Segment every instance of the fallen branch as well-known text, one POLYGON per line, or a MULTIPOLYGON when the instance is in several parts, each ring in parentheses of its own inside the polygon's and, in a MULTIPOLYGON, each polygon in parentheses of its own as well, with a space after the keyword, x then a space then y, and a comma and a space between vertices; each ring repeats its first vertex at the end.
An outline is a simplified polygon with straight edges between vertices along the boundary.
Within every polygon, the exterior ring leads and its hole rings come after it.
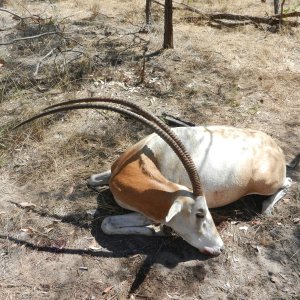
MULTIPOLYGON (((238 15, 223 13, 225 14, 206 14, 202 12, 198 9, 190 6, 186 4, 175 1, 173 1, 173 2, 186 8, 186 10, 194 12, 208 18, 219 18, 219 16, 222 16, 222 18, 230 18, 230 19, 238 17, 238 18, 242 18, 243 20, 248 19, 248 20, 257 18, 258 20, 271 19, 276 19, 294 17, 298 17, 300 16, 300 12, 295 11, 295 12, 288 13, 284 14, 283 11, 283 6, 285 2, 285 0, 281 2, 281 13, 279 14, 274 15, 267 18, 238 15)), ((158 3, 158 0, 154 2, 158 3)))
MULTIPOLYGON (((173 2, 184 7, 184 9, 190 11, 199 15, 199 17, 190 17, 184 18, 192 21, 199 20, 206 20, 212 22, 212 21, 224 26, 233 27, 250 24, 252 23, 256 24, 263 23, 261 24, 275 25, 279 24, 288 25, 294 27, 296 27, 300 25, 299 21, 283 21, 283 19, 294 17, 300 17, 300 12, 294 12, 283 14, 283 4, 281 8, 281 13, 268 17, 260 17, 245 15, 241 15, 226 13, 207 14, 202 12, 198 9, 189 5, 175 1, 173 2), (226 20, 235 21, 230 23, 222 20, 226 20)), ((156 0, 153 0, 153 2, 159 5, 164 6, 164 4, 156 0)), ((281 3, 284 4, 284 1, 281 3)))
POLYGON ((0 8, 0 12, 1 11, 8 13, 12 15, 16 18, 22 20, 25 18, 23 17, 22 17, 13 12, 10 11, 6 9, 0 8))
POLYGON ((295 12, 293 13, 285 14, 281 14, 269 17, 260 17, 244 15, 240 15, 225 13, 209 14, 205 15, 211 20, 218 19, 223 19, 239 21, 244 21, 246 20, 255 22, 260 23, 268 23, 268 25, 270 21, 276 21, 274 20, 280 21, 280 17, 281 18, 295 17, 300 16, 300 12, 295 12))
POLYGON ((60 32, 54 31, 52 32, 48 32, 37 35, 31 36, 20 38, 14 39, 10 41, 4 43, 0 43, 0 46, 12 44, 17 42, 27 40, 39 38, 47 35, 60 34, 60 32))
POLYGON ((245 21, 231 22, 220 20, 217 19, 212 22, 214 23, 210 22, 209 23, 212 27, 216 27, 221 29, 223 26, 232 28, 244 25, 252 24, 252 22, 250 21, 245 21))
POLYGON ((67 37, 60 31, 50 31, 52 32, 47 32, 32 36, 25 37, 14 39, 10 41, 4 43, 0 43, 0 46, 11 45, 9 44, 18 43, 16 42, 27 40, 34 39, 49 35, 53 35, 55 34, 66 40, 70 40, 83 47, 84 47, 83 45, 73 38, 67 37))
POLYGON ((300 12, 296 11, 294 12, 293 12, 282 14, 278 14, 271 17, 275 18, 279 18, 277 19, 282 18, 296 17, 300 17, 300 12))
POLYGON ((300 25, 299 21, 286 21, 282 18, 295 17, 300 16, 300 12, 294 12, 287 14, 279 15, 268 17, 260 17, 245 15, 239 15, 227 13, 205 14, 201 13, 201 16, 197 17, 186 17, 185 19, 190 20, 188 21, 194 22, 198 20, 203 21, 215 22, 227 26, 236 26, 250 24, 250 23, 257 24, 277 25, 278 24, 288 25, 292 27, 296 27, 300 25), (225 20, 232 21, 227 23, 225 20))
POLYGON ((44 21, 49 21, 53 18, 51 17, 43 18, 38 15, 34 15, 26 16, 24 17, 17 14, 11 11, 6 9, 0 8, 0 12, 1 11, 8 13, 12 15, 14 19, 21 20, 21 21, 23 20, 30 19, 35 22, 40 23, 41 21, 46 22, 44 21))

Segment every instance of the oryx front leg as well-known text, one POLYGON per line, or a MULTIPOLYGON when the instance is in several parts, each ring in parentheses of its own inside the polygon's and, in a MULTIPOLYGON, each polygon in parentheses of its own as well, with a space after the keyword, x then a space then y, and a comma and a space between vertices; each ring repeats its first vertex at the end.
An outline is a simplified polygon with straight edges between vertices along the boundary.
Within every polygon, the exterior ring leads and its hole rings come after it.
POLYGON ((101 225, 101 229, 102 229, 104 233, 111 235, 115 234, 130 235, 143 235, 148 236, 159 235, 163 235, 159 232, 157 232, 152 228, 146 226, 153 225, 154 222, 139 213, 128 213, 130 214, 113 216, 106 217, 103 221, 101 225))
POLYGON ((273 211, 274 205, 286 195, 289 187, 290 187, 292 183, 292 179, 290 178, 286 178, 284 182, 283 187, 279 190, 275 194, 268 198, 263 202, 262 213, 263 214, 267 215, 271 215, 273 211))
POLYGON ((93 187, 97 187, 105 185, 107 185, 109 181, 111 175, 111 171, 110 170, 108 171, 97 174, 95 174, 91 175, 87 182, 89 186, 93 187))

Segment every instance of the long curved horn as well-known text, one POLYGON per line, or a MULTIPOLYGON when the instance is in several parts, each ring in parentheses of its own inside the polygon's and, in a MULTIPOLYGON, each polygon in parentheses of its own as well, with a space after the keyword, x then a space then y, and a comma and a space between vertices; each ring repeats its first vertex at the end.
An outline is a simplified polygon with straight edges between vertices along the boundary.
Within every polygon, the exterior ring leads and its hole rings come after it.
MULTIPOLYGON (((202 194, 200 179, 195 165, 193 162, 193 160, 188 158, 180 146, 175 141, 171 136, 156 124, 153 123, 146 119, 145 117, 141 116, 133 111, 109 105, 97 104, 80 104, 76 105, 66 106, 49 110, 39 114, 21 123, 14 127, 15 129, 25 124, 42 117, 59 112, 63 111, 83 109, 100 109, 109 110, 132 117, 147 125, 163 139, 169 145, 179 158, 181 161, 189 176, 191 183, 192 183, 193 193, 196 197, 202 194)), ((151 118, 156 117, 150 114, 151 118)), ((178 140, 180 139, 176 136, 178 140)), ((184 150, 186 148, 183 146, 184 150)))
MULTIPOLYGON (((67 106, 71 104, 77 104, 89 102, 95 103, 96 102, 112 103, 119 104, 123 106, 131 108, 134 112, 138 113, 147 119, 152 121, 168 134, 178 145, 181 148, 182 152, 186 157, 187 162, 189 159, 190 165, 194 168, 193 172, 198 174, 197 169, 194 163, 192 158, 186 148, 178 137, 170 128, 170 127, 160 120, 159 118, 145 110, 136 104, 131 102, 127 100, 114 98, 106 98, 100 97, 92 98, 88 97, 88 98, 75 99, 62 102, 49 106, 42 110, 46 111, 46 110, 64 106, 67 106)), ((200 183, 200 178, 199 181, 200 183)))
POLYGON ((90 102, 94 103, 95 102, 114 103, 122 105, 130 108, 134 110, 133 111, 137 112, 147 119, 152 121, 156 124, 167 133, 168 133, 171 138, 173 138, 176 143, 181 147, 183 152, 187 157, 187 159, 191 160, 192 162, 192 159, 190 155, 181 141, 178 137, 170 128, 170 127, 160 120, 159 118, 145 110, 136 104, 126 100, 113 98, 103 98, 98 97, 94 98, 86 98, 76 99, 70 100, 49 106, 42 110, 46 111, 46 110, 55 108, 72 104, 76 104, 90 102))

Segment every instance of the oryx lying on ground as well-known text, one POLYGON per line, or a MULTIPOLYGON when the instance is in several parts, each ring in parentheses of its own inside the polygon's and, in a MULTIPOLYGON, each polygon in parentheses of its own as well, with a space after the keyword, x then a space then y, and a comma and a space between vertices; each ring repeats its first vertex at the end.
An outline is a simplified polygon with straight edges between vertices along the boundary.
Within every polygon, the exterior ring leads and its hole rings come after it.
POLYGON ((245 195, 250 194, 271 195, 263 204, 263 213, 271 213, 274 204, 284 196, 287 188, 291 185, 291 179, 286 178, 286 165, 283 153, 271 137, 259 131, 222 126, 180 127, 172 130, 158 119, 130 102, 116 99, 91 98, 74 100, 48 107, 46 111, 24 122, 20 125, 46 115, 61 111, 91 108, 110 109, 136 118, 150 126, 155 132, 131 147, 116 160, 110 171, 90 176, 89 185, 94 186, 108 184, 117 203, 121 206, 135 212, 126 215, 118 216, 112 216, 105 218, 102 224, 103 231, 108 234, 133 234, 152 235, 157 234, 149 225, 159 222, 170 227, 189 243, 204 253, 218 255, 223 247, 223 243, 217 231, 208 208, 219 207, 235 201, 245 195), (127 107, 127 109, 101 104, 77 104, 86 102, 108 102, 120 104, 127 107))

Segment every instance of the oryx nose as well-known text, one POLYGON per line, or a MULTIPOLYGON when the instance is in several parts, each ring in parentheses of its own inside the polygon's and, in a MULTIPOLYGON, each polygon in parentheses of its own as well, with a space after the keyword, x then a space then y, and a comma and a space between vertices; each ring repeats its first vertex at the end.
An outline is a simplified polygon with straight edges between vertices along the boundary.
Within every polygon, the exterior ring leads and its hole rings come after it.
POLYGON ((211 255, 214 256, 219 256, 223 250, 223 246, 221 247, 214 248, 210 247, 205 247, 201 250, 199 251, 205 254, 211 255))

